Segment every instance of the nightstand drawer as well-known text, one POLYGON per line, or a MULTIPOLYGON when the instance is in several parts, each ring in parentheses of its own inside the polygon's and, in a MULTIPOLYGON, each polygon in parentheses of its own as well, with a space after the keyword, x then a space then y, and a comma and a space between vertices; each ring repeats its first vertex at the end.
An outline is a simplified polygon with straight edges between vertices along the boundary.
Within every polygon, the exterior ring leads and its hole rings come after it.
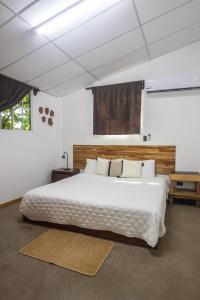
POLYGON ((180 181, 196 182, 200 182, 200 176, 199 174, 195 175, 197 174, 193 175, 189 174, 190 175, 182 174, 170 174, 169 178, 171 179, 169 180, 180 181))
POLYGON ((54 182, 70 177, 75 175, 81 172, 79 171, 81 170, 75 169, 68 169, 70 170, 62 169, 55 169, 57 170, 52 170, 51 181, 54 182))
POLYGON ((64 174, 60 173, 62 174, 56 173, 52 173, 52 182, 54 182, 64 179, 71 176, 64 174))

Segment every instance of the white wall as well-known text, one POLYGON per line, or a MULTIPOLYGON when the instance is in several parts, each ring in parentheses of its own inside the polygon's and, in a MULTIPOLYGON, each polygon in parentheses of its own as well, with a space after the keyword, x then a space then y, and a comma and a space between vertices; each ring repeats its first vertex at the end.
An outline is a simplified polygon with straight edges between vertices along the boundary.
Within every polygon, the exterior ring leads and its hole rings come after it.
POLYGON ((59 140, 60 128, 59 124, 60 120, 59 113, 59 99, 53 97, 41 92, 39 92, 37 96, 32 96, 32 125, 33 127, 31 132, 19 131, 0 130, 0 202, 4 202, 10 200, 20 197, 27 191, 33 188, 49 182, 50 178, 51 170, 58 166, 58 156, 60 151, 59 146, 59 140), (48 107, 54 110, 55 114, 54 118, 54 124, 51 128, 47 123, 42 123, 41 116, 38 111, 39 106, 48 107))
MULTIPOLYGON (((177 170, 193 171, 197 170, 200 171, 200 140, 199 136, 200 128, 200 91, 192 92, 166 94, 160 94, 156 96, 148 96, 144 95, 142 115, 143 120, 142 131, 143 134, 151 133, 153 141, 144 143, 157 145, 161 144, 176 145, 177 151, 176 166, 177 170)), ((91 91, 81 90, 62 98, 62 150, 70 152, 71 167, 72 165, 72 144, 143 144, 142 136, 95 136, 92 134, 93 112, 93 99, 91 91)), ((200 75, 200 62, 199 58, 200 48, 200 42, 191 45, 168 54, 128 70, 114 75, 96 84, 98 85, 122 82, 138 80, 142 79, 149 80, 176 74, 191 74, 200 75)))

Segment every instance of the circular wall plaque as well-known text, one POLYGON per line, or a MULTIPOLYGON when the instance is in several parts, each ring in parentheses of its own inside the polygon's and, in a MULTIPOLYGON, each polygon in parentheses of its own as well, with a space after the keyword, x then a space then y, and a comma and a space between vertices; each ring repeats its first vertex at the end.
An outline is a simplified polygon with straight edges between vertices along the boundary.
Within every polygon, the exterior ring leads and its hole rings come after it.
POLYGON ((54 115, 54 111, 52 109, 50 112, 50 116, 53 117, 54 115))
POLYGON ((52 118, 49 118, 48 121, 49 126, 52 126, 53 125, 53 121, 52 118))
POLYGON ((45 112, 48 116, 49 112, 49 108, 46 107, 45 110, 45 112))
POLYGON ((39 107, 39 113, 42 114, 43 112, 43 107, 39 107))
POLYGON ((45 122, 46 120, 46 116, 42 116, 42 122, 45 122))

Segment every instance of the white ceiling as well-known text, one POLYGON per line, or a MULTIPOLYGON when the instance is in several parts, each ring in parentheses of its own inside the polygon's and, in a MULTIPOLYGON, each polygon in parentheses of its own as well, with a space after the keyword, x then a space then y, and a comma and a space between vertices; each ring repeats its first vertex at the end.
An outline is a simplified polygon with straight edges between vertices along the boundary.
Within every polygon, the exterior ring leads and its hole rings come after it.
POLYGON ((196 41, 200 39, 200 0, 90 0, 1 0, 0 5, 0 73, 27 83, 55 96, 62 96, 92 84, 96 81, 114 72, 139 64, 196 41), (62 23, 62 27, 54 26, 42 36, 35 31, 40 24, 44 29, 48 20, 57 20, 62 23))

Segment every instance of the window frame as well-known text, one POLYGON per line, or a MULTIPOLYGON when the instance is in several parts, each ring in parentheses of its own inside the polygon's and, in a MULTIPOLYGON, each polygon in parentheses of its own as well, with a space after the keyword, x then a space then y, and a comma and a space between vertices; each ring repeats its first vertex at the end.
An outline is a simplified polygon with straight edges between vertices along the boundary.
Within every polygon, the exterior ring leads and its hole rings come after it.
MULTIPOLYGON (((15 132, 25 132, 29 133, 32 132, 33 127, 33 123, 32 112, 33 114, 32 107, 32 93, 30 92, 26 95, 29 95, 29 116, 30 128, 29 130, 25 130, 24 127, 24 122, 22 122, 22 128, 18 129, 14 128, 14 119, 13 108, 14 106, 10 108, 11 110, 11 116, 12 124, 12 128, 8 129, 9 128, 2 128, 2 120, 1 111, 0 114, 0 131, 15 132)), ((22 106, 19 106, 23 108, 23 104, 22 106)), ((22 112, 22 117, 23 115, 23 110, 22 112)))

